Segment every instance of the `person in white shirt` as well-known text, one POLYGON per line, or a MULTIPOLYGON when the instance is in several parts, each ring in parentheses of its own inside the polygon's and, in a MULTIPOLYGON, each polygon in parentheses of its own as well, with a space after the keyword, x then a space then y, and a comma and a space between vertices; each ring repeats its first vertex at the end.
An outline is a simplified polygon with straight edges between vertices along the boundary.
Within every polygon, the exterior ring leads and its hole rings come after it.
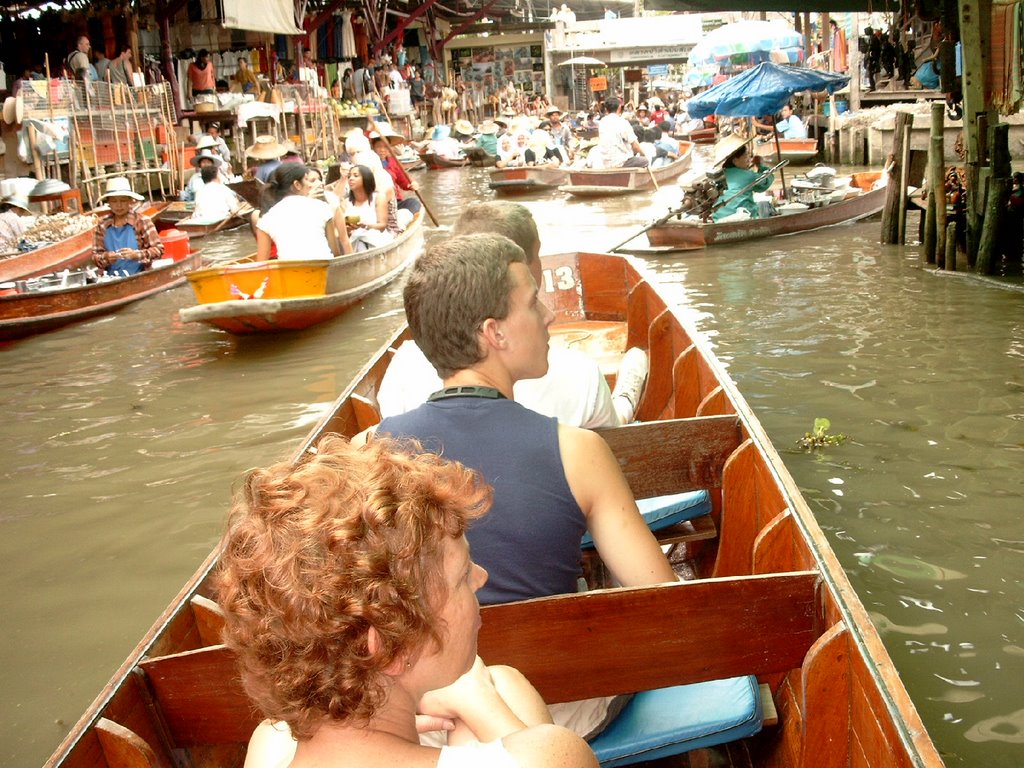
POLYGON ((649 163, 648 158, 644 155, 635 132, 630 124, 621 114, 621 103, 617 97, 609 97, 602 105, 603 115, 598 123, 598 142, 596 162, 593 167, 609 168, 622 167, 646 167, 649 163))
POLYGON ((257 261, 270 260, 273 247, 277 248, 277 259, 284 260, 329 259, 341 253, 352 253, 352 247, 345 228, 344 213, 340 208, 333 212, 326 202, 309 197, 317 177, 302 162, 283 163, 272 173, 264 191, 261 203, 262 212, 256 224, 257 261))
POLYGON ((195 192, 195 207, 189 220, 193 223, 200 224, 218 223, 238 213, 242 205, 238 197, 220 180, 218 169, 212 165, 208 165, 199 171, 204 184, 195 192))
MULTIPOLYGON (((793 108, 789 103, 782 107, 780 119, 775 122, 774 129, 781 138, 790 139, 805 139, 808 137, 807 128, 801 118, 795 114, 793 108)), ((760 128, 766 128, 770 130, 773 127, 755 121, 755 125, 760 128)))
MULTIPOLYGON (((644 386, 648 365, 645 353, 638 349, 628 351, 619 370, 614 393, 610 389, 596 361, 581 352, 551 345, 549 352, 549 371, 541 378, 517 381, 514 386, 515 399, 526 407, 544 415, 554 417, 564 424, 592 429, 607 426, 617 426, 632 421, 644 386)), ((410 341, 402 344, 397 350, 379 387, 377 399, 383 417, 401 414, 417 407, 442 386, 440 377, 415 343, 410 341)), ((540 241, 535 221, 526 206, 506 201, 490 201, 469 206, 455 223, 451 234, 491 233, 504 235, 523 248, 528 260, 527 265, 541 284, 540 241)))

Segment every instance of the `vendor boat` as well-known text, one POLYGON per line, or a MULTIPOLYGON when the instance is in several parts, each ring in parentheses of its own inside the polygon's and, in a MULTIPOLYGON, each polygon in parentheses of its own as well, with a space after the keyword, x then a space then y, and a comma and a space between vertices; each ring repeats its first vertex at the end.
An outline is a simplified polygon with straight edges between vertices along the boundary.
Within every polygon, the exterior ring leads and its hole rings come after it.
POLYGON ((521 166, 495 169, 490 172, 489 188, 500 194, 520 194, 557 188, 568 181, 569 173, 565 168, 557 167, 531 166, 521 166))
POLYGON ((592 197, 631 194, 649 190, 675 179, 689 168, 694 145, 689 142, 680 141, 680 157, 669 164, 657 167, 645 167, 637 168, 627 167, 596 169, 568 169, 569 179, 560 189, 575 196, 592 197))
POLYGON ((419 255, 423 247, 422 212, 419 212, 404 232, 384 246, 331 259, 254 261, 253 257, 196 271, 187 276, 200 304, 179 311, 182 322, 202 322, 238 335, 301 330, 337 316, 366 296, 391 282, 419 255))
MULTIPOLYGON (((675 546, 672 560, 688 567, 689 581, 643 588, 605 589, 483 608, 478 651, 486 662, 511 664, 521 669, 550 703, 643 690, 592 745, 604 765, 681 765, 665 756, 691 750, 689 765, 870 766, 937 768, 943 765, 877 632, 797 486, 752 411, 704 339, 673 310, 641 268, 623 256, 572 254, 545 258, 541 291, 556 315, 552 343, 584 344, 611 373, 627 347, 640 346, 649 352, 652 374, 637 409, 641 423, 602 431, 638 498, 702 489, 708 494, 698 516, 656 533, 662 542, 675 546), (741 693, 745 715, 698 733, 685 727, 733 705, 721 700, 724 689, 741 693), (677 698, 693 694, 685 707, 677 698)), ((218 556, 216 549, 188 582, 45 765, 50 768, 193 765, 243 766, 247 740, 260 718, 241 687, 231 652, 219 643, 223 622, 210 581, 218 556)), ((342 393, 292 457, 299 462, 327 432, 351 436, 380 420, 375 396, 393 351, 409 334, 402 329, 389 339, 342 393)), ((587 554, 593 586, 600 586, 600 560, 587 554)))
POLYGON ((683 218, 671 219, 656 225, 647 231, 648 242, 658 251, 678 251, 699 249, 718 244, 737 242, 781 235, 794 234, 856 221, 881 212, 885 203, 886 187, 872 188, 881 175, 878 171, 853 174, 850 187, 845 193, 840 190, 832 190, 811 206, 797 204, 782 207, 783 214, 735 221, 705 222, 683 218), (840 195, 844 195, 841 199, 830 201, 840 195))
POLYGON ((0 296, 0 339, 6 340, 22 338, 116 311, 129 304, 182 284, 187 273, 200 264, 200 250, 193 250, 180 260, 162 259, 149 268, 133 275, 122 277, 108 277, 91 268, 91 248, 65 271, 17 281, 17 293, 0 296))

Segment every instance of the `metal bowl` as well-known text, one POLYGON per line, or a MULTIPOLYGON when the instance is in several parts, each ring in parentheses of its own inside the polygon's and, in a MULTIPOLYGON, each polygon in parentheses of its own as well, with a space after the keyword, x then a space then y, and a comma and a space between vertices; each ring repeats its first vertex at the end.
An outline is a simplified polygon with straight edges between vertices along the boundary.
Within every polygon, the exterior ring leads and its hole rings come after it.
POLYGON ((51 195, 66 191, 72 188, 68 184, 60 180, 54 179, 43 179, 37 183, 30 193, 30 197, 51 195))

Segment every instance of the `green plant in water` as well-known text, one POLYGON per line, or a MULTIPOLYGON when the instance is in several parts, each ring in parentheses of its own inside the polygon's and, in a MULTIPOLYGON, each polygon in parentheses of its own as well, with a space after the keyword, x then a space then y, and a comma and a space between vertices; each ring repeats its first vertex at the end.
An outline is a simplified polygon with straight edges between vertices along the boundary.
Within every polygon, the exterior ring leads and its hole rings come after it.
POLYGON ((817 448, 838 445, 844 442, 848 439, 847 435, 841 433, 833 434, 827 433, 831 426, 830 420, 826 418, 816 418, 814 422, 813 431, 804 433, 804 436, 796 441, 799 446, 804 449, 809 451, 817 448))

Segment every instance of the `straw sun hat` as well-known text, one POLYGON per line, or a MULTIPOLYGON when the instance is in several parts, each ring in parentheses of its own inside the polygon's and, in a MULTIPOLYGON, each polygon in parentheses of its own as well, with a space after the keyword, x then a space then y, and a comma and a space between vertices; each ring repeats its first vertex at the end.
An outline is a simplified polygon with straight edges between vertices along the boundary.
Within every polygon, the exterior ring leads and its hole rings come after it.
POLYGON ((744 139, 737 136, 730 135, 722 139, 716 144, 715 151, 715 165, 720 165, 726 161, 729 157, 741 148, 753 141, 753 137, 744 139))
POLYGON ((496 134, 498 130, 498 123, 490 119, 485 119, 478 127, 477 131, 481 134, 496 134))
POLYGON ((130 181, 125 177, 114 177, 107 181, 105 192, 99 197, 102 200, 114 197, 128 197, 137 201, 142 201, 144 197, 134 192, 131 187, 130 181))
POLYGON ((245 153, 246 156, 261 160, 268 160, 280 158, 287 152, 287 148, 277 140, 275 136, 271 135, 260 135, 255 138, 253 145, 246 148, 245 153))
POLYGON ((0 199, 0 203, 19 208, 27 212, 30 212, 29 203, 28 199, 24 195, 12 194, 0 199))
POLYGON ((24 103, 20 95, 19 96, 6 98, 3 105, 3 119, 5 123, 12 124, 21 124, 24 114, 24 103))
POLYGON ((225 164, 224 160, 218 155, 204 151, 199 152, 191 158, 190 162, 192 166, 198 168, 201 160, 206 159, 212 160, 218 169, 224 168, 225 164))
POLYGON ((454 132, 464 135, 469 136, 474 134, 475 130, 471 122, 465 119, 458 119, 453 126, 454 132))

